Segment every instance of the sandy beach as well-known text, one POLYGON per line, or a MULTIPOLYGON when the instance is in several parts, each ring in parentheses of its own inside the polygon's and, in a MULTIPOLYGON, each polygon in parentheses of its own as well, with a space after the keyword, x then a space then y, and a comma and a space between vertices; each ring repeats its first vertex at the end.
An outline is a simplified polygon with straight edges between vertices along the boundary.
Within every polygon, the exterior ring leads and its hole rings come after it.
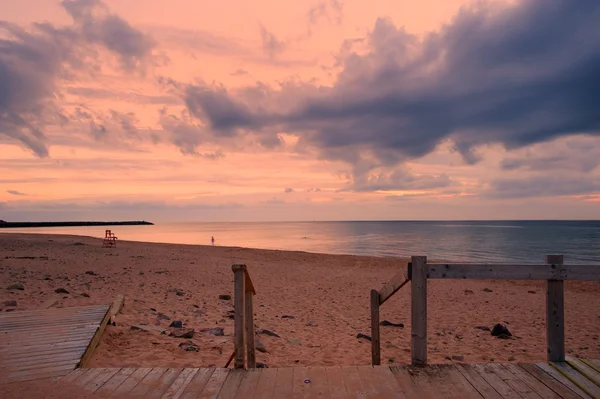
MULTIPOLYGON (((370 334, 369 295, 371 289, 378 289, 396 273, 405 269, 406 261, 398 259, 332 255, 236 248, 144 243, 120 241, 115 249, 102 248, 100 239, 79 236, 4 234, 0 235, 0 312, 109 303, 119 294, 125 295, 125 305, 114 326, 108 327, 92 359, 90 367, 223 367, 233 350, 233 320, 230 316, 234 301, 218 297, 233 294, 232 263, 243 263, 247 265, 257 292, 255 299, 255 321, 258 329, 267 329, 280 336, 257 335, 265 351, 257 353, 257 360, 273 367, 348 365, 370 364, 370 342, 356 337, 358 333, 370 334), (196 331, 192 340, 199 352, 181 350, 179 344, 188 340, 131 328, 138 325, 167 330, 170 323, 177 320, 196 331), (223 328, 223 336, 200 331, 211 328, 223 328), (25 290, 8 290, 9 285, 22 283, 25 290), (17 306, 7 306, 8 301, 16 301, 17 306), (61 287, 69 294, 54 292, 61 287)), ((448 281, 432 280, 429 287, 429 363, 468 362, 533 362, 546 360, 544 282, 483 281, 448 281), (497 323, 505 324, 515 337, 509 340, 497 339, 476 326, 492 326, 497 323)), ((569 355, 600 359, 600 282, 566 282, 566 347, 569 355)), ((408 285, 382 306, 381 320, 403 323, 405 327, 382 327, 382 364, 410 363, 410 289, 408 285)))

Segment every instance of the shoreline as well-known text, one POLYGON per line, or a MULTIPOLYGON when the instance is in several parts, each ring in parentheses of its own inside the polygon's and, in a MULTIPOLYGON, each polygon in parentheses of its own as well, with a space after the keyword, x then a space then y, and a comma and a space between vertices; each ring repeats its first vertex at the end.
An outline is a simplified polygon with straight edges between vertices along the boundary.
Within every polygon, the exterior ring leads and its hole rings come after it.
MULTIPOLYGON (((274 331, 280 338, 262 334, 257 336, 267 352, 257 352, 257 361, 276 367, 370 364, 370 342, 356 337, 358 333, 370 335, 369 295, 371 289, 379 289, 397 272, 405 270, 407 261, 403 259, 216 246, 119 241, 116 248, 101 248, 102 239, 77 235, 0 233, 0 312, 41 308, 54 301, 54 308, 109 303, 119 294, 126 295, 125 305, 114 326, 107 328, 93 357, 90 367, 192 367, 224 366, 233 349, 233 321, 230 316, 234 301, 219 299, 220 295, 233 295, 232 263, 246 263, 256 289, 255 308, 257 329, 274 331), (200 352, 185 352, 179 346, 184 340, 157 333, 131 329, 138 324, 169 332, 169 323, 180 319, 184 326, 195 330, 192 340, 200 352), (214 335, 200 330, 222 328, 224 335, 214 335), (7 290, 8 285, 22 283, 25 290, 7 290), (58 288, 66 289, 69 294, 56 294, 58 288), (5 301, 17 301, 17 306, 6 306, 5 301)), ((478 362, 536 362, 546 360, 545 325, 545 289, 542 281, 448 280, 431 280, 429 291, 429 363, 478 362), (505 324, 516 337, 512 340, 500 340, 475 327, 492 326, 497 323, 505 324)), ((565 286, 566 348, 569 355, 600 359, 600 283, 566 281, 565 286)), ((381 319, 404 324, 405 328, 381 327, 382 364, 410 363, 410 287, 405 287, 381 307, 381 319)))

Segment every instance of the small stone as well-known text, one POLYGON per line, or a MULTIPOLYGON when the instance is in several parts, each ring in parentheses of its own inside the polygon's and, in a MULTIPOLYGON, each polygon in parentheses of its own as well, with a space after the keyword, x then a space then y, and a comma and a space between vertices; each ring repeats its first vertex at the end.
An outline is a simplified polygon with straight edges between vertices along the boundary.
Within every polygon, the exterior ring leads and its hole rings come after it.
POLYGON ((86 271, 85 274, 94 276, 98 275, 93 271, 86 271))
POLYGON ((501 324, 495 324, 491 332, 491 335, 503 339, 507 339, 507 338, 512 336, 512 333, 509 331, 507 327, 501 324))
POLYGON ((402 323, 394 323, 387 320, 383 320, 385 321, 380 322, 380 326, 388 326, 395 327, 404 328, 404 324, 402 323))
POLYGON ((256 368, 269 368, 269 367, 266 363, 258 362, 256 364, 256 368))
POLYGON ((84 292, 85 293, 81 293, 80 295, 81 297, 90 298, 90 295, 84 292))
POLYGON ((215 335, 216 336, 224 336, 224 329, 221 327, 216 327, 214 328, 208 328, 200 330, 202 333, 215 335))
POLYGON ((201 350, 200 349, 196 344, 191 341, 188 340, 179 344, 179 348, 185 351, 199 352, 201 350))
POLYGON ((144 273, 145 272, 141 271, 137 274, 142 275, 144 275, 144 273))
POLYGON ((169 326, 169 327, 178 328, 182 328, 183 326, 183 324, 181 320, 174 320, 169 326))
POLYGON ((393 363, 395 360, 395 358, 388 358, 388 363, 393 363))
POLYGON ((2 304, 5 306, 9 306, 13 307, 17 306, 17 302, 13 300, 8 300, 10 301, 6 301, 2 304))
POLYGON ((451 360, 460 361, 464 361, 464 356, 462 355, 453 355, 451 358, 451 360))
POLYGON ((478 329, 484 331, 491 331, 491 329, 489 327, 485 326, 477 326, 473 328, 478 329))
POLYGON ((57 288, 56 290, 55 288, 55 293, 69 294, 69 291, 63 288, 57 288))
POLYGON ((369 341, 372 341, 372 338, 371 337, 367 335, 362 333, 358 333, 356 337, 359 339, 365 339, 369 341))
POLYGON ((274 337, 281 338, 278 334, 272 331, 265 329, 259 329, 258 331, 257 329, 257 334, 262 334, 274 337))
POLYGON ((484 288, 483 290, 484 292, 488 292, 489 293, 494 291, 488 288, 484 288))
MULTIPOLYGON (((163 313, 159 312, 156 319, 160 322, 162 320, 170 320, 170 317, 166 315, 163 313)), ((151 309, 154 310, 155 312, 155 309, 151 309)))
POLYGON ((282 315, 281 318, 284 319, 295 319, 295 316, 287 315, 282 315))
POLYGON ((445 360, 452 360, 452 358, 448 356, 447 357, 446 355, 445 360))
POLYGON ((184 338, 189 339, 193 338, 194 334, 194 329, 180 329, 182 330, 178 330, 172 331, 169 335, 169 336, 177 338, 184 338))
POLYGON ((263 353, 267 353, 268 352, 265 345, 264 344, 258 337, 255 337, 255 346, 256 350, 263 353))
POLYGON ((465 295, 472 295, 475 293, 471 290, 464 290, 465 295))
POLYGON ((185 294, 183 290, 176 288, 172 288, 167 290, 167 292, 171 293, 175 293, 178 296, 184 296, 185 294))
POLYGON ((154 308, 150 308, 151 311, 155 312, 158 311, 154 308))
POLYGON ((288 342, 294 345, 301 345, 301 342, 299 340, 295 339, 288 339, 288 342))
POLYGON ((83 246, 87 244, 80 242, 76 242, 71 245, 76 246, 83 246))
POLYGON ((25 289, 23 284, 19 283, 15 283, 17 284, 13 284, 7 287, 7 290, 23 290, 25 289))
POLYGON ((219 299, 222 300, 231 300, 231 295, 225 294, 221 295, 219 295, 219 299))
POLYGON ((199 308, 199 305, 195 304, 191 305, 195 308, 199 308))
POLYGON ((537 292, 533 290, 528 290, 530 291, 526 291, 531 294, 536 294, 537 292))
POLYGON ((508 361, 514 361, 517 359, 513 356, 510 356, 508 359, 508 361))

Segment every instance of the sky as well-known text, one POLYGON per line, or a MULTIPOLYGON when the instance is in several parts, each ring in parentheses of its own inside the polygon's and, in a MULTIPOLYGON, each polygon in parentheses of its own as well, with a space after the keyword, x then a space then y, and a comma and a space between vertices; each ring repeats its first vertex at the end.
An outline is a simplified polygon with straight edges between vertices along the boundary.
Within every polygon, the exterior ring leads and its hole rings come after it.
POLYGON ((8 221, 101 220, 200 221, 576 219, 600 219, 600 78, 600 5, 597 0, 523 0, 503 1, 419 0, 312 0, 289 2, 266 0, 169 0, 0 0, 0 218, 8 221))

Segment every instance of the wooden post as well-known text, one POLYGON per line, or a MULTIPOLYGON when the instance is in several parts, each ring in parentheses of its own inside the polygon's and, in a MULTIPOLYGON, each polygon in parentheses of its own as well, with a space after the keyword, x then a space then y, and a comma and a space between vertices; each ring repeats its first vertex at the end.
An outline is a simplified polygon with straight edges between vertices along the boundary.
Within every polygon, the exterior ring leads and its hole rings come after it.
POLYGON ((422 366, 427 364, 427 256, 412 256, 411 261, 412 264, 411 277, 411 348, 412 364, 416 366, 422 366))
POLYGON ((371 310, 371 316, 372 356, 372 365, 380 365, 380 333, 379 318, 380 296, 377 290, 371 290, 370 302, 371 310))
POLYGON ((255 368, 256 366, 255 339, 255 335, 253 313, 253 292, 249 290, 246 290, 245 295, 245 324, 247 360, 247 368, 255 368))
POLYGON ((234 308, 235 352, 234 368, 245 368, 245 350, 244 339, 245 321, 244 323, 245 315, 245 265, 233 265, 232 269, 234 273, 234 308))
MULTIPOLYGON (((549 362, 565 362, 564 326, 564 280, 547 280, 546 323, 547 347, 547 358, 549 362)), ((557 267, 562 267, 564 259, 563 255, 546 255, 546 264, 553 265, 557 267)))

